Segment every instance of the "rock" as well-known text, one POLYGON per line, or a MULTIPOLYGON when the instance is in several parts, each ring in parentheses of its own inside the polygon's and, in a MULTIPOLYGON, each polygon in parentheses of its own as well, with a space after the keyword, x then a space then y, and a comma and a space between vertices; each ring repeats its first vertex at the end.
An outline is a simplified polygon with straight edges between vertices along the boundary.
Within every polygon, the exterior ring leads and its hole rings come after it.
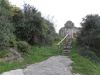
POLYGON ((14 70, 7 72, 6 72, 0 75, 24 75, 23 70, 21 69, 17 69, 19 70, 14 70))

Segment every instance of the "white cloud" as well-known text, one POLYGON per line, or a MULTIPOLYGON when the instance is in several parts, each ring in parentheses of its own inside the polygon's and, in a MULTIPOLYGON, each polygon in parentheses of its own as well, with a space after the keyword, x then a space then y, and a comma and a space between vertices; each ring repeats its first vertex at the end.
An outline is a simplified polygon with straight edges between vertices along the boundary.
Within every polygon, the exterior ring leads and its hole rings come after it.
POLYGON ((59 29, 64 26, 64 23, 68 20, 72 20, 75 24, 76 26, 80 26, 80 23, 83 17, 84 17, 88 14, 100 14, 100 1, 98 0, 9 0, 13 3, 11 4, 16 4, 16 5, 21 7, 23 5, 23 1, 35 6, 38 10, 42 12, 43 16, 48 16, 46 15, 54 16, 54 20, 56 25, 56 31, 58 32, 59 29))

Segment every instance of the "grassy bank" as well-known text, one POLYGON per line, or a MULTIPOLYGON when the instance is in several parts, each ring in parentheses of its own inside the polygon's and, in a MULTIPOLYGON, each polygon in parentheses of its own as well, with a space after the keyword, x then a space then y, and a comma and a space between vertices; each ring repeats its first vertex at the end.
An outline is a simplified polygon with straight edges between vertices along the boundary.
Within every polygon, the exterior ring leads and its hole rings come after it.
POLYGON ((29 54, 27 54, 23 55, 24 61, 22 62, 17 61, 15 62, 0 62, 0 73, 14 69, 21 68, 23 68, 30 64, 31 64, 45 60, 50 57, 53 56, 60 55, 61 54, 61 50, 60 49, 59 51, 57 47, 40 47, 34 46, 33 45, 32 50, 31 49, 29 54))
POLYGON ((76 44, 73 44, 72 52, 71 53, 71 57, 74 62, 73 65, 73 72, 76 73, 80 73, 82 75, 100 75, 100 66, 94 63, 87 58, 84 57, 79 55, 77 51, 78 48, 76 44))

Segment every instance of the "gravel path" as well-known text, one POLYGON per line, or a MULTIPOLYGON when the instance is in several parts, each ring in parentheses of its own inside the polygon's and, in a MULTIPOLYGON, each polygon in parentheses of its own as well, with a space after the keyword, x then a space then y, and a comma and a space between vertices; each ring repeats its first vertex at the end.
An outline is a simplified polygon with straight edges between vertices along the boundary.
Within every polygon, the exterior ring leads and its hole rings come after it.
POLYGON ((39 63, 33 64, 29 66, 24 69, 12 70, 13 71, 6 72, 0 75, 73 75, 71 72, 71 66, 70 66, 72 63, 72 61, 70 60, 71 59, 66 56, 54 56, 52 57, 51 57, 45 61, 39 63))

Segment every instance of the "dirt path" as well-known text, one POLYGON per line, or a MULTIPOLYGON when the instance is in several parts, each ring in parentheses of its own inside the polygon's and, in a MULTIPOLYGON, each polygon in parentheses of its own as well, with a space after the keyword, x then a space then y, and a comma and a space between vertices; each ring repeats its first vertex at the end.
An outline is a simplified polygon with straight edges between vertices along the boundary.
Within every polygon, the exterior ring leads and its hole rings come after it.
POLYGON ((71 66, 70 66, 72 63, 72 61, 70 60, 71 59, 66 56, 54 56, 52 57, 51 57, 48 59, 42 62, 31 65, 24 69, 12 70, 13 71, 6 72, 0 75, 73 75, 71 71, 71 66))

